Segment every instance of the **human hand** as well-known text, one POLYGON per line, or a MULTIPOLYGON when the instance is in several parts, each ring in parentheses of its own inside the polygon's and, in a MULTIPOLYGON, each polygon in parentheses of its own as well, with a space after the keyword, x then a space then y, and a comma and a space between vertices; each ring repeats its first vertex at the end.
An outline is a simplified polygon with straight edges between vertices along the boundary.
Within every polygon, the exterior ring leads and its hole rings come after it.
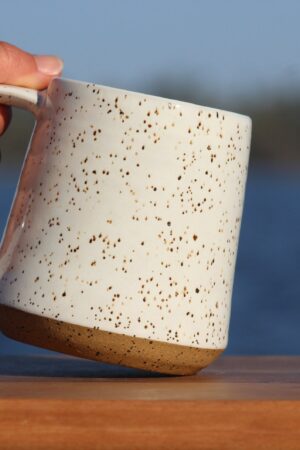
MULTIPOLYGON (((55 56, 33 55, 5 42, 0 42, 0 83, 4 84, 8 84, 36 89, 43 89, 47 87, 52 78, 61 74, 63 67, 63 62, 55 56)), ((0 105, 0 135, 4 132, 10 120, 11 114, 10 108, 6 106, 0 105)))

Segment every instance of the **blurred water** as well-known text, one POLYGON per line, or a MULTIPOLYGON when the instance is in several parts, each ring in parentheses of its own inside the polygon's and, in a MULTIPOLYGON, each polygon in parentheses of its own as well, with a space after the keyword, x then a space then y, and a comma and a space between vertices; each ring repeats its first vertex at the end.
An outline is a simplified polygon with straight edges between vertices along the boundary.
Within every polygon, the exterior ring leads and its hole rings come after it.
MULTIPOLYGON (((300 315, 300 200, 300 175, 277 171, 255 169, 249 174, 236 271, 229 344, 227 353, 236 354, 300 354, 300 331, 299 323, 300 315)), ((0 179, 0 234, 2 233, 13 195, 16 181, 15 176, 0 179)), ((45 353, 45 351, 15 342, 0 336, 0 354, 13 353, 17 354, 32 353, 45 353)))
POLYGON ((251 173, 248 180, 244 213, 241 232, 233 299, 228 353, 263 354, 300 354, 300 279, 299 275, 300 259, 300 174, 266 170, 256 170, 251 173))

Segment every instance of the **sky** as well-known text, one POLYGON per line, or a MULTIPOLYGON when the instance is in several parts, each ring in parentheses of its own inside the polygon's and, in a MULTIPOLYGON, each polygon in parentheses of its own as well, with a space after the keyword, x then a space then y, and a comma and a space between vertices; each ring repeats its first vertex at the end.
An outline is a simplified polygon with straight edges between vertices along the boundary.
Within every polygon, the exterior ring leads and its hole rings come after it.
POLYGON ((48 53, 61 55, 65 62, 64 77, 94 82, 127 89, 147 91, 160 79, 171 80, 179 78, 188 84, 191 80, 200 86, 209 86, 220 98, 277 90, 300 89, 300 2, 296 0, 225 0, 153 0, 149 1, 139 0, 63 0, 12 0, 1 3, 1 29, 0 38, 34 53, 48 53))

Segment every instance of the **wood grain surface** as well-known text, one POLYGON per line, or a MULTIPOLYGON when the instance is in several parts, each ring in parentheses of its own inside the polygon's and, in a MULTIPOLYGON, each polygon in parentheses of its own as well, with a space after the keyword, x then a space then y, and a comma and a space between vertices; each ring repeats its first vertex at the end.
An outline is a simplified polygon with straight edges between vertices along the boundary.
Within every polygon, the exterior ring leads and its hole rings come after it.
POLYGON ((265 450, 300 449, 300 357, 222 357, 212 365, 195 376, 183 377, 170 377, 68 357, 51 355, 24 357, 0 356, 0 449, 45 449, 84 450, 95 449, 168 449, 172 450, 207 449, 233 450, 238 449, 265 450))

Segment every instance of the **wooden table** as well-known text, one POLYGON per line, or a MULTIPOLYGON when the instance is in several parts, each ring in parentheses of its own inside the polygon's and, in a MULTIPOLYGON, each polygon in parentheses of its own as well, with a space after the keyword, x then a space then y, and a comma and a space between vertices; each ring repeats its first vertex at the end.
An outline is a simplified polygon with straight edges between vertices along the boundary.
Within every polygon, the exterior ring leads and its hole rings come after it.
POLYGON ((300 449, 300 357, 222 357, 214 364, 196 376, 186 377, 168 377, 61 356, 4 357, 0 357, 0 449, 63 450, 123 449, 127 450, 142 449, 166 449, 175 450, 204 449, 233 450, 237 449, 266 450, 300 449))

